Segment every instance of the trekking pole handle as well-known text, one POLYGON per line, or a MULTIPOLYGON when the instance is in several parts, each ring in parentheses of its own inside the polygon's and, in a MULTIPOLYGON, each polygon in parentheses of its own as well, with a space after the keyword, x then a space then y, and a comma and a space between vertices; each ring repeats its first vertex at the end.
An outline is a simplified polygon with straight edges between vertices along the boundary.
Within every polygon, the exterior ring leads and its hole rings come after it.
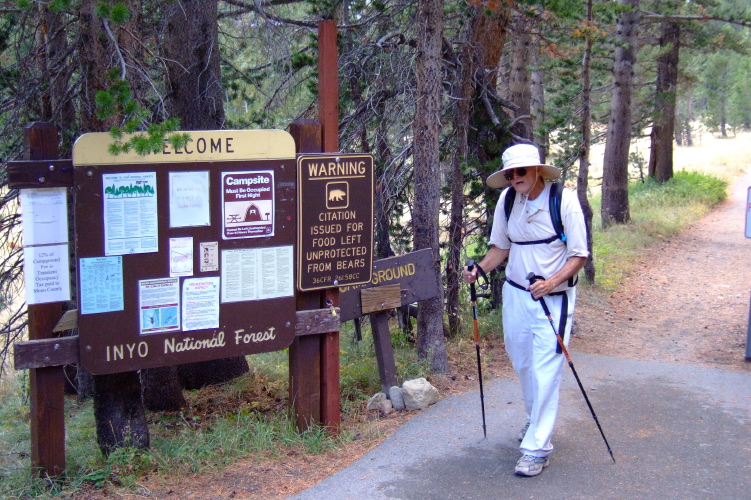
POLYGON ((530 271, 526 276, 526 278, 530 283, 530 285, 540 280, 544 280, 543 276, 537 275, 533 272, 530 271))
MULTIPOLYGON (((470 284, 470 290, 471 300, 473 303, 477 301, 477 296, 476 291, 475 284, 474 282, 470 284)), ((472 272, 475 266, 477 265, 474 259, 469 258, 466 262, 467 271, 472 272)))
MULTIPOLYGON (((544 282, 545 278, 539 275, 537 275, 533 272, 529 272, 526 276, 526 279, 530 282, 530 286, 536 282, 542 280, 544 282)), ((539 301, 540 300, 533 297, 534 302, 535 301, 539 301)))
MULTIPOLYGON (((538 281, 543 280, 543 282, 545 278, 539 275, 537 275, 533 272, 529 272, 526 276, 526 278, 531 285, 538 281)), ((533 301, 540 301, 543 307, 545 313, 550 319, 551 315, 550 312, 542 296, 538 299, 533 297, 533 301)))

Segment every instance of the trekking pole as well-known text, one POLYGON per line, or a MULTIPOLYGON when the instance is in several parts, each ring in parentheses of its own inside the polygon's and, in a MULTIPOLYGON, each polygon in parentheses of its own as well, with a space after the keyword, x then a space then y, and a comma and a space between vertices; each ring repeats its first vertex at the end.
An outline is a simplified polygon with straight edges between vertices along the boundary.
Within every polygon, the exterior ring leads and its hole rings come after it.
MULTIPOLYGON (((473 319, 475 344, 477 357, 478 374, 480 391, 482 418, 482 426, 485 439, 486 437, 486 423, 484 403, 484 397, 480 350, 478 324, 476 303, 477 301, 477 296, 474 282, 470 284, 470 290, 473 319)), ((467 269, 471 272, 476 265, 478 269, 478 273, 481 273, 484 277, 484 273, 480 267, 473 259, 468 259, 466 263, 467 269)))
MULTIPOLYGON (((582 393, 588 407, 605 443, 612 460, 616 463, 614 456, 593 408, 578 375, 567 349, 564 344, 562 336, 554 324, 552 316, 543 297, 534 300, 540 302, 545 313, 555 334, 562 351, 563 352, 574 375, 577 383, 582 393)), ((530 285, 540 280, 545 280, 542 276, 536 275, 532 272, 529 272, 526 277, 530 285)))

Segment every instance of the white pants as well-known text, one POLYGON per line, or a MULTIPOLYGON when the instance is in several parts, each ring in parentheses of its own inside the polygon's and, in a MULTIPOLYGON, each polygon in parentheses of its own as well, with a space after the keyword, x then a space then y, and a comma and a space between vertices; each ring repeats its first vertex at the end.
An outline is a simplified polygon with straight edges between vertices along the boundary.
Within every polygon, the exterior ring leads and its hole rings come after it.
MULTIPOLYGON (((540 457, 548 456, 554 450, 551 440, 554 429, 557 413, 564 355, 556 353, 557 341, 554 331, 539 301, 534 301, 530 293, 505 283, 503 287, 503 315, 504 343, 521 385, 527 418, 531 424, 520 446, 522 453, 540 457)), ((555 328, 559 327, 559 320, 563 296, 544 296, 545 301, 552 315, 555 328)), ((568 315, 563 344, 568 345, 572 323, 575 300, 575 288, 568 291, 568 315)))

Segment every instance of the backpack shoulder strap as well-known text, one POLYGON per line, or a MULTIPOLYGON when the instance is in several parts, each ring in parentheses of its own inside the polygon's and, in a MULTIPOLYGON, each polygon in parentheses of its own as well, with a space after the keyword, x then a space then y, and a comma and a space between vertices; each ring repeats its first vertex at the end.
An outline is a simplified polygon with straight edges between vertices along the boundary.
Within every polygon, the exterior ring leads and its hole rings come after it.
POLYGON ((561 213, 562 195, 563 186, 559 183, 555 182, 551 184, 549 199, 549 210, 552 223, 555 231, 559 238, 564 242, 566 242, 566 240, 561 213))
POLYGON ((513 186, 508 186, 506 189, 506 194, 504 202, 504 210, 506 219, 508 222, 513 206, 515 200, 516 192, 513 186))
MULTIPOLYGON (((558 183, 552 183, 549 201, 550 203, 550 212, 551 220, 558 237, 562 242, 566 243, 567 239, 565 235, 561 212, 562 198, 563 194, 562 193, 564 188, 562 184, 558 183)), ((568 286, 572 287, 576 286, 578 279, 578 275, 568 279, 568 286)))

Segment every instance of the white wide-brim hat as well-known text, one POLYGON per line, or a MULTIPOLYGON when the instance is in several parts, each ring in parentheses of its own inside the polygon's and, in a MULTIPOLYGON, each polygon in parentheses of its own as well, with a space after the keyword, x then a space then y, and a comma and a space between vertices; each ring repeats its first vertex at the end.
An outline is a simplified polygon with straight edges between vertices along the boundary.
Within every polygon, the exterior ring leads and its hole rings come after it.
POLYGON ((505 171, 523 167, 542 167, 541 176, 546 179, 553 180, 560 177, 560 171, 557 167, 550 165, 541 163, 539 151, 537 147, 531 144, 518 144, 510 147, 505 150, 502 156, 503 168, 489 176, 486 181, 487 185, 492 188, 502 188, 509 184, 504 175, 505 171))

